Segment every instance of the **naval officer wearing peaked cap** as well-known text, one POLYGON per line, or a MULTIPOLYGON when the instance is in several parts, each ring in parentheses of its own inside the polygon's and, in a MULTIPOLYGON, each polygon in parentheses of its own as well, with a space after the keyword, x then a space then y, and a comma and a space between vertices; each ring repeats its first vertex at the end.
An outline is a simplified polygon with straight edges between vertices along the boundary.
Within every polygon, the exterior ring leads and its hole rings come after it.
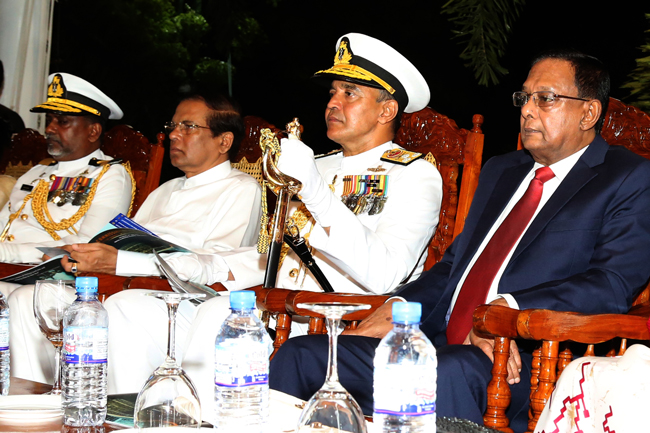
MULTIPOLYGON (((289 215, 309 244, 316 262, 336 291, 359 293, 390 293, 404 282, 416 279, 422 271, 426 255, 426 247, 438 223, 442 193, 442 179, 436 168, 419 154, 405 150, 393 142, 402 111, 411 112, 423 109, 429 101, 429 89, 423 77, 409 61, 393 48, 375 38, 351 32, 337 41, 333 67, 315 73, 314 80, 327 85, 331 96, 325 110, 328 138, 340 145, 342 150, 316 159, 307 144, 295 139, 282 140, 282 152, 279 163, 280 170, 302 182, 301 198, 304 206, 289 215)), ((228 311, 228 297, 208 300, 198 309, 187 338, 183 366, 197 385, 202 401, 213 401, 213 347, 216 334, 228 311)), ((203 256, 204 269, 210 269, 211 277, 200 282, 209 284, 222 280, 229 289, 246 288, 262 283, 267 257, 254 251, 203 256), (230 271, 235 280, 226 281, 230 271)), ((282 259, 277 281, 277 287, 318 291, 322 289, 292 251, 282 259)), ((306 327, 294 328, 292 335, 306 332, 306 327)), ((117 392, 138 391, 134 388, 113 390, 117 392)))
MULTIPOLYGON (((31 111, 46 114, 45 134, 50 158, 40 162, 18 179, 11 193, 9 202, 0 212, 0 261, 8 262, 39 263, 43 255, 36 247, 55 246, 87 241, 92 237, 118 213, 127 213, 132 202, 132 177, 123 165, 110 163, 112 159, 100 150, 102 133, 106 119, 120 119, 123 115, 122 111, 114 101, 89 82, 68 73, 56 73, 49 76, 49 83, 46 101, 34 107, 31 111)), ((7 284, 0 284, 0 291, 7 296, 16 286, 7 284)))

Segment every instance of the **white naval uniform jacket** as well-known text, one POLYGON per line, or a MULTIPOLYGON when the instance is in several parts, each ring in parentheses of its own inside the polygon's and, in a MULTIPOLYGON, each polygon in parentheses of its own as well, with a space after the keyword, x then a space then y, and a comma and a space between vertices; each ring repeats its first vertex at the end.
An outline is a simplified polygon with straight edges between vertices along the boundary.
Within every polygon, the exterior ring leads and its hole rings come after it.
MULTIPOLYGON (((347 157, 340 153, 318 158, 316 164, 321 175, 327 184, 334 182, 334 194, 341 205, 328 211, 329 236, 317 221, 313 227, 310 222, 301 231, 302 237, 309 233, 309 241, 314 250, 315 260, 336 292, 385 294, 394 291, 401 283, 414 280, 421 274, 426 258, 426 247, 437 227, 442 196, 442 179, 435 166, 421 158, 405 166, 380 160, 385 151, 401 147, 394 143, 388 142, 361 154, 347 157), (356 215, 339 201, 343 193, 343 180, 346 175, 388 175, 387 200, 382 212, 376 215, 361 214, 356 215), (385 171, 371 171, 379 167, 385 171)), ((285 258, 278 273, 277 287, 298 290, 322 291, 310 272, 300 271, 300 259, 291 251, 285 258)), ((242 253, 223 257, 237 281, 236 288, 253 286, 262 283, 266 256, 256 261, 242 253)), ((227 282, 229 289, 234 284, 227 282)))
MULTIPOLYGON (((132 183, 129 175, 121 164, 115 164, 110 167, 99 182, 94 199, 86 214, 73 226, 78 234, 71 234, 64 230, 56 232, 62 238, 56 242, 34 217, 31 199, 26 205, 18 218, 13 221, 7 235, 13 235, 13 241, 5 240, 0 246, 0 261, 9 262, 32 263, 40 262, 43 254, 35 247, 44 246, 60 246, 68 244, 87 242, 118 213, 127 213, 131 202, 132 183)), ((112 160, 99 149, 86 156, 73 161, 59 162, 51 166, 37 165, 18 179, 11 193, 10 200, 0 212, 0 231, 4 228, 11 214, 20 209, 25 197, 31 192, 20 189, 24 185, 36 187, 40 178, 50 183, 50 175, 62 177, 77 177, 81 175, 90 178, 97 178, 103 167, 89 165, 90 159, 112 160)), ((63 219, 72 217, 81 207, 67 202, 62 207, 48 201, 48 209, 54 221, 58 223, 63 219)))
MULTIPOLYGON (((183 177, 170 180, 152 192, 143 204, 134 218, 136 222, 166 240, 177 244, 200 254, 228 251, 238 247, 256 245, 259 229, 261 188, 255 179, 249 175, 231 167, 230 162, 225 162, 191 178, 183 177)), ((144 275, 161 275, 151 255, 118 250, 118 256, 116 274, 125 276, 144 275)), ((178 256, 183 253, 173 253, 165 256, 178 256)))

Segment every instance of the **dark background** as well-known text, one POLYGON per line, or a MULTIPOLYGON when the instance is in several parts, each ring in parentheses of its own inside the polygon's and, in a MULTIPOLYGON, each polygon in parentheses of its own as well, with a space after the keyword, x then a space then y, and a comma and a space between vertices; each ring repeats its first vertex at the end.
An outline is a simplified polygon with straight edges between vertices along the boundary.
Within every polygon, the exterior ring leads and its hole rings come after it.
MULTIPOLYGON (((302 139, 320 154, 336 147, 325 135, 324 110, 329 92, 308 79, 314 72, 332 66, 337 38, 348 32, 364 33, 382 40, 404 54, 421 72, 431 88, 431 107, 455 120, 459 127, 471 129, 472 114, 479 113, 485 116, 483 128, 486 138, 483 162, 492 156, 516 149, 518 129, 518 110, 512 106, 511 95, 525 81, 531 57, 544 49, 556 47, 573 47, 600 58, 610 69, 612 80, 612 96, 624 100, 630 92, 620 88, 635 67, 650 24, 643 14, 650 13, 650 4, 646 1, 604 1, 580 2, 569 0, 527 1, 512 30, 505 55, 500 62, 510 73, 501 77, 499 85, 479 86, 471 71, 459 57, 462 48, 454 38, 447 17, 440 14, 441 1, 406 0, 346 1, 333 2, 294 0, 279 0, 276 5, 260 0, 249 0, 248 6, 266 36, 240 56, 234 53, 233 97, 241 103, 244 114, 258 115, 279 127, 297 116, 306 129, 302 139)), ((117 17, 107 20, 102 10, 89 2, 57 1, 54 26, 52 72, 63 71, 77 74, 89 80, 116 100, 126 113, 121 123, 130 124, 153 140, 165 121, 171 120, 180 90, 170 72, 165 69, 165 56, 173 57, 174 51, 158 52, 153 59, 145 42, 130 34, 131 30, 117 17)), ((181 174, 167 164, 163 177, 164 181, 181 174)), ((209 23, 214 28, 220 25, 218 21, 209 23)), ((221 2, 210 2, 213 9, 221 2)))

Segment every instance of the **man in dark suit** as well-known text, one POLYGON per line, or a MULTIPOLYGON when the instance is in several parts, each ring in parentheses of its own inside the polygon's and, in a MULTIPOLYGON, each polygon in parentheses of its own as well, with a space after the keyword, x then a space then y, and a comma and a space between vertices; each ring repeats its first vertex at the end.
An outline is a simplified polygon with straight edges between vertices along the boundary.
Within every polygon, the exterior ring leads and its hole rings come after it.
MULTIPOLYGON (((485 164, 463 232, 452 244, 439 264, 396 293, 401 299, 423 303, 422 329, 438 349, 438 416, 462 417, 481 424, 486 404, 486 389, 491 377, 493 341, 477 338, 471 331, 471 315, 477 304, 492 303, 521 309, 542 308, 589 313, 621 313, 628 310, 634 297, 650 278, 650 162, 619 146, 609 146, 599 135, 608 101, 609 77, 601 61, 574 51, 554 51, 536 57, 522 91, 513 95, 514 105, 521 108, 520 131, 524 150, 493 158, 485 164)), ((390 314, 393 298, 364 321, 358 329, 339 338, 339 375, 343 386, 355 397, 366 414, 372 413, 372 365, 375 347, 392 326, 390 314)), ((271 362, 270 387, 307 399, 321 386, 325 375, 327 341, 321 335, 289 339, 271 362)), ((524 430, 527 416, 531 355, 527 347, 518 347, 513 340, 508 367, 513 399, 508 412, 514 431, 524 430)))

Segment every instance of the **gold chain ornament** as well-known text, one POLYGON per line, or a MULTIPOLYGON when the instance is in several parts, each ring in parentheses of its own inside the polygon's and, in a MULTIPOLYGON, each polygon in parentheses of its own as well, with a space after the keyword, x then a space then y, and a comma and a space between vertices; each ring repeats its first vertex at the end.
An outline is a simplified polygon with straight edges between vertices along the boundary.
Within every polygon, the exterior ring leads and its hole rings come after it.
MULTIPOLYGON (((94 198, 100 180, 110 167, 111 164, 106 163, 93 183, 88 194, 85 203, 81 205, 76 213, 69 218, 64 218, 59 223, 54 222, 47 205, 50 183, 44 180, 40 180, 33 192, 27 195, 18 211, 10 215, 9 219, 0 236, 0 243, 5 241, 12 222, 19 216, 30 199, 32 200, 32 211, 35 218, 52 238, 57 241, 62 238, 55 231, 65 230, 72 234, 77 232, 74 226, 86 213, 90 207, 94 198)), ((129 162, 123 164, 132 182, 130 207, 127 216, 130 216, 133 206, 136 188, 135 180, 129 162)))

